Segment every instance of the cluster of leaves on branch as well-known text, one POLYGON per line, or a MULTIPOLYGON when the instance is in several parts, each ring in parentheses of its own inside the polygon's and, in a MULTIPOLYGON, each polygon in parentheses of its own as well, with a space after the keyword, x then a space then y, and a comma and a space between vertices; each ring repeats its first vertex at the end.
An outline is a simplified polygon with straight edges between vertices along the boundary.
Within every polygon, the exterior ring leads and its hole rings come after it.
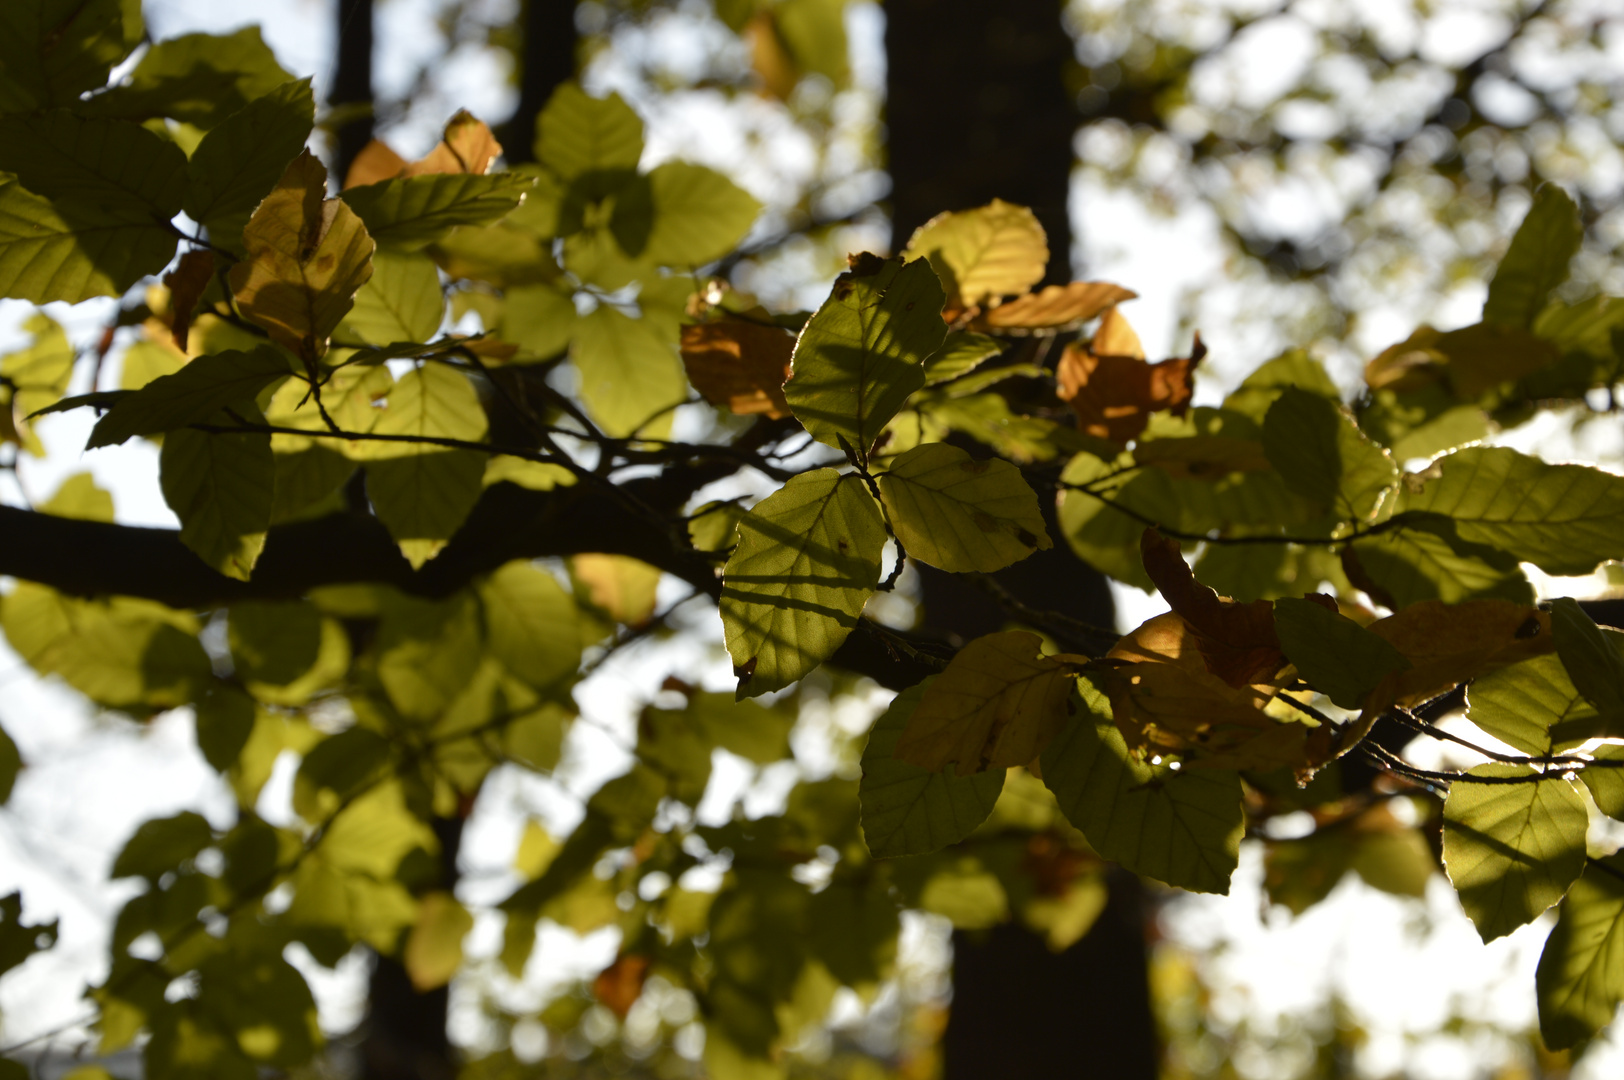
MULTIPOLYGON (((893 972, 901 912, 921 908, 974 928, 1018 917, 1064 949, 1099 913, 1109 862, 1180 888, 1226 892, 1243 835, 1275 815, 1310 807, 1318 830, 1268 851, 1272 895, 1300 910, 1352 869, 1382 888, 1416 893, 1436 859, 1396 800, 1442 821, 1442 862, 1486 941, 1561 906, 1539 973, 1542 1026, 1551 1046, 1580 1042, 1609 1020, 1624 990, 1613 954, 1624 931, 1624 859, 1586 855, 1588 814, 1624 815, 1624 653, 1572 602, 1539 609, 1521 564, 1572 575, 1624 556, 1624 478, 1475 443, 1493 430, 1616 381, 1624 300, 1553 301, 1581 236, 1573 205, 1545 188, 1498 269, 1479 325, 1441 333, 1426 327, 1372 361, 1360 399, 1346 405, 1316 359, 1295 351, 1263 364, 1215 409, 1191 404, 1202 352, 1151 364, 1118 306, 1134 294, 1103 281, 1044 287, 1047 241, 1030 211, 1000 202, 931 220, 896 258, 857 254, 817 312, 775 314, 698 271, 739 246, 760 207, 719 173, 677 161, 643 169, 643 125, 626 103, 564 86, 539 118, 535 166, 493 171, 501 149, 480 121, 458 113, 428 156, 410 163, 379 143, 361 155, 336 198, 308 142, 315 112, 308 82, 286 78, 252 32, 154 43, 122 84, 102 86, 141 35, 134 5, 92 0, 56 22, 52 4, 28 0, 17 28, 39 61, 0 67, 0 295, 37 302, 122 296, 108 339, 128 335, 116 390, 44 313, 29 323, 34 344, 0 360, 10 444, 36 455, 41 414, 97 409, 90 449, 159 440, 161 486, 197 566, 181 583, 99 568, 111 590, 76 588, 73 571, 38 559, 0 603, 0 628, 31 667, 135 718, 188 706, 203 755, 232 785, 240 812, 223 828, 190 811, 139 825, 111 871, 145 884, 116 919, 108 974, 91 992, 104 1051, 142 1040, 150 1077, 243 1077, 307 1062, 322 1044, 309 988, 283 952, 295 942, 329 965, 360 944, 399 959, 421 990, 465 972, 463 941, 474 921, 444 870, 438 825, 466 817, 495 766, 552 772, 576 712, 572 689, 606 654, 667 628, 654 589, 664 571, 716 603, 738 686, 731 696, 672 679, 640 715, 629 770, 592 794, 567 838, 532 823, 516 855, 499 966, 522 977, 543 919, 580 931, 617 926, 622 953, 593 986, 598 1008, 627 1019, 654 974, 696 1004, 710 1076, 783 1076, 789 1047, 845 986, 871 996, 893 972), (760 766, 784 760, 801 702, 853 687, 852 670, 906 685, 836 775, 797 783, 781 812, 714 825, 697 821, 717 748, 760 766), (994 575, 1055 541, 1122 582, 1161 589, 1173 610, 1123 637, 1011 597, 994 575), (911 560, 975 579, 1007 607, 1012 628, 953 647, 864 614, 911 560), (1471 744, 1434 723, 1465 686, 1466 719, 1511 749, 1468 771, 1425 772, 1365 737, 1378 722, 1471 744), (261 818, 259 795, 281 753, 299 756, 289 825, 261 818), (748 468, 782 485, 753 506, 703 501, 700 488, 748 468), (1384 771, 1376 788, 1343 791, 1338 760, 1355 752, 1384 771), (711 442, 670 440, 677 408, 710 420, 711 442), (698 888, 693 869, 720 871, 720 888, 698 888)), ((112 499, 82 474, 6 528, 149 542, 113 523, 112 499)), ((0 908, 0 972, 52 941, 10 898, 0 908)), ((568 1029, 592 1000, 573 995, 541 1018, 568 1029)), ((0 737, 0 797, 22 764, 0 737)), ((505 1049, 475 1066, 500 1076, 514 1061, 505 1049)))

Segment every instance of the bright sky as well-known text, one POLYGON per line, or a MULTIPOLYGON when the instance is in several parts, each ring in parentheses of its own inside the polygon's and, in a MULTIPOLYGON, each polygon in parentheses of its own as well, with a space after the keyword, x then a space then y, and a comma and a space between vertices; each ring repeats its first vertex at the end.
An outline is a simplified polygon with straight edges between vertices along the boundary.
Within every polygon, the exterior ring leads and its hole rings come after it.
MULTIPOLYGON (((1260 890, 1260 849, 1250 845, 1230 898, 1188 898, 1169 907, 1164 926, 1174 940, 1209 953, 1216 1023, 1270 1026, 1291 1015, 1312 1015, 1337 994, 1371 1033, 1358 1062, 1367 1076, 1406 1072, 1420 1080, 1473 1078, 1505 1052, 1491 1034, 1429 1035, 1452 1014, 1517 1033, 1534 1024, 1533 969, 1546 932, 1544 921, 1488 948, 1480 945, 1445 880, 1436 878, 1424 904, 1394 900, 1352 879, 1300 920, 1266 908, 1260 890)), ((179 709, 143 726, 92 711, 72 692, 33 677, 11 651, 0 645, 0 715, 29 764, 0 820, 0 894, 21 887, 28 919, 61 918, 62 943, 0 983, 0 1042, 28 1037, 84 1014, 81 987, 103 973, 106 929, 131 887, 105 885, 106 870, 136 822, 190 807, 227 826, 235 813, 229 793, 196 752, 188 713, 179 709)), ((502 898, 515 881, 508 867, 525 819, 540 818, 562 833, 579 818, 581 796, 625 768, 633 718, 667 671, 699 672, 712 689, 731 685, 716 618, 696 607, 680 646, 634 646, 581 686, 578 697, 588 719, 573 730, 561 783, 500 770, 486 786, 465 842, 463 898, 478 904, 502 898)), ((650 99, 628 64, 654 57, 676 69, 716 45, 717 25, 684 9, 624 36, 587 73, 590 88, 626 91, 649 120, 648 158, 686 156, 727 170, 761 198, 782 203, 817 178, 817 150, 777 106, 701 91, 650 99)), ((1175 335, 1191 293, 1223 275, 1212 212, 1189 208, 1173 214, 1079 176, 1073 211, 1089 275, 1119 281, 1141 292, 1129 313, 1151 353, 1170 356, 1188 346, 1175 335)), ((91 417, 82 412, 52 416, 38 426, 51 454, 19 468, 23 491, 6 478, 0 494, 8 503, 46 498, 66 475, 88 468, 115 494, 121 521, 172 526, 156 482, 156 452, 148 443, 83 454, 91 417)), ((329 0, 148 0, 148 24, 159 39, 194 30, 223 31, 257 20, 286 68, 325 87, 333 38, 329 0)), ((510 113, 514 99, 496 53, 471 46, 436 64, 432 93, 385 132, 408 157, 425 151, 455 107, 495 120, 510 113)), ((402 93, 420 64, 438 57, 437 0, 386 0, 378 33, 378 83, 385 98, 402 93)), ((582 940, 550 926, 524 983, 503 987, 510 1003, 538 1005, 558 987, 601 968, 615 953, 612 930, 582 940)), ((739 797, 755 813, 773 811, 800 774, 792 765, 761 771, 723 754, 700 816, 724 820, 739 797)), ((1239 101, 1268 99, 1268 81, 1305 48, 1301 27, 1286 18, 1255 29, 1229 72, 1239 101)), ((883 84, 882 13, 861 1, 849 10, 858 93, 842 106, 852 130, 864 122, 883 84)), ((1212 401, 1275 345, 1224 325, 1202 327, 1216 354, 1198 400, 1212 401)), ((334 975, 305 962, 330 1031, 355 1024, 364 993, 364 967, 352 958, 334 975)), ((813 711, 795 737, 802 773, 820 776, 831 768, 821 729, 860 730, 885 694, 835 713, 813 711)), ((1554 423, 1515 436, 1522 447, 1616 462, 1624 457, 1624 434, 1594 430, 1573 446, 1554 423)), ((914 920, 908 931, 908 962, 938 979, 945 958, 941 925, 914 920)), ((1494 29, 1477 4, 1461 2, 1450 32, 1430 47, 1470 51, 1494 29)), ((843 198, 872 199, 884 179, 849 147, 833 155, 844 176, 843 198)), ((112 309, 112 301, 49 308, 80 339, 93 337, 112 309)), ((1441 304, 1440 325, 1472 322, 1483 296, 1482 283, 1465 282, 1441 304)), ((1136 592, 1118 589, 1122 624, 1130 627, 1166 607, 1136 592)), ((1576 1076, 1624 1076, 1624 1046, 1610 1042, 1576 1076)), ((260 800, 267 818, 286 818, 291 760, 260 800)), ((470 956, 492 958, 499 947, 500 920, 488 915, 469 941, 470 956)), ((477 1038, 480 1024, 471 992, 454 997, 454 1023, 461 1038, 477 1038)), ((1358 349, 1380 348, 1409 327, 1377 313, 1358 349)), ((1238 1063, 1249 1077, 1290 1076, 1290 1053, 1238 1063)), ((0 301, 0 344, 9 348, 28 305, 0 301)), ((820 301, 828 281, 813 280, 788 292, 806 307, 820 301)), ((884 235, 868 225, 852 232, 852 246, 884 244, 884 235)), ((1406 4, 1390 0, 1391 33, 1404 34, 1406 4)), ((783 273, 812 276, 809 255, 785 261, 783 273)), ((1079 149, 1090 160, 1116 151, 1080 140, 1079 149)), ((479 0, 479 10, 511 12, 512 0, 479 0)), ((1312 213, 1311 201, 1286 201, 1278 213, 1312 213)), ((671 603, 686 591, 668 580, 660 602, 671 603)), ((1345 365, 1336 374, 1350 385, 1357 373, 1345 365)), ((1224 301, 1238 314, 1243 298, 1224 301)))

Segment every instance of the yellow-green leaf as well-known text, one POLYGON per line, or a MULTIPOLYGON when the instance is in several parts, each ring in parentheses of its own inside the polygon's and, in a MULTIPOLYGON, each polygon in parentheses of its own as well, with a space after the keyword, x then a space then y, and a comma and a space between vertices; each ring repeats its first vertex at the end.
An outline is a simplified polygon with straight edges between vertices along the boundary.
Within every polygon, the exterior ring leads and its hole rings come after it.
POLYGON ((643 149, 643 123, 618 94, 611 93, 607 98, 591 98, 573 81, 559 86, 538 118, 535 148, 538 160, 560 178, 568 182, 593 172, 636 169, 643 149))
POLYGON ((88 99, 77 107, 91 114, 142 121, 166 116, 201 129, 210 129, 255 100, 273 92, 294 77, 279 65, 273 52, 263 40, 258 26, 248 26, 229 34, 192 33, 152 43, 126 81, 88 99))
POLYGON ((146 208, 132 201, 102 205, 64 201, 59 205, 31 193, 16 181, 0 174, 0 296, 42 303, 59 300, 75 303, 94 296, 119 296, 139 279, 163 268, 174 254, 177 239, 164 223, 155 222, 146 208))
POLYGON ((473 927, 473 916, 449 892, 433 891, 424 896, 420 902, 417 919, 407 937, 402 960, 413 986, 420 994, 447 984, 461 967, 463 958, 463 939, 473 927))
POLYGON ((524 561, 513 561, 498 569, 478 585, 490 651, 514 675, 536 688, 546 688, 575 673, 580 661, 581 644, 573 601, 554 577, 524 561))
POLYGON ((285 83, 274 91, 247 104, 206 135, 191 156, 188 166, 189 188, 183 208, 192 219, 206 228, 214 245, 240 250, 244 229, 255 207, 274 187, 289 163, 299 155, 313 127, 314 100, 309 78, 285 83))
POLYGON ((1044 277, 1050 253, 1044 231, 1032 210, 996 199, 982 208, 942 213, 916 230, 903 254, 907 258, 927 257, 951 299, 960 306, 983 305, 1003 297, 1025 293, 1044 277))
POLYGON ((894 531, 908 554, 936 567, 953 572, 993 572, 1051 546, 1036 496, 1014 465, 998 459, 975 461, 964 451, 944 443, 926 443, 899 456, 877 482, 894 531))
POLYGON ((776 690, 795 682, 832 655, 853 627, 877 584, 885 533, 880 511, 858 478, 824 468, 801 474, 763 501, 738 523, 739 543, 724 569, 721 610, 727 646, 740 681, 737 694, 740 699, 776 690))
POLYGON ((232 350, 195 359, 172 374, 159 377, 122 399, 98 421, 87 443, 86 449, 118 445, 134 436, 173 431, 217 417, 222 409, 240 404, 250 404, 269 386, 291 375, 285 355, 266 345, 247 353, 232 350))
POLYGON ((1592 1037, 1613 1020, 1624 997, 1624 855, 1615 854, 1597 862, 1575 883, 1561 907, 1559 919, 1545 945, 1535 974, 1541 1033, 1547 1046, 1554 1050, 1566 1049, 1592 1037))
MULTIPOLYGON (((180 539, 208 565, 227 576, 247 581, 265 543, 274 499, 275 465, 268 432, 216 433, 181 427, 166 434, 160 456, 160 481, 165 500, 181 521, 180 539)), ((243 420, 261 423, 262 417, 249 403, 238 409, 243 420)), ((228 426, 236 422, 230 415, 218 414, 217 422, 228 426)))
POLYGON ((1343 410, 1329 399, 1290 386, 1281 393, 1265 416, 1262 432, 1264 450, 1270 462, 1294 492, 1335 511, 1339 516, 1356 521, 1372 520, 1384 496, 1398 479, 1399 469, 1386 450, 1372 442, 1343 410))
POLYGON ((1483 320, 1516 327, 1530 327, 1545 305, 1549 294, 1567 279, 1569 263, 1581 245, 1584 231, 1577 205, 1559 186, 1547 183, 1537 191, 1532 204, 1491 281, 1483 310, 1483 320))
POLYGON ((404 177, 347 189, 341 196, 365 224, 365 228, 380 247, 411 251, 423 248, 459 226, 483 226, 495 223, 518 206, 533 181, 517 173, 478 175, 463 173, 437 173, 404 177))
POLYGON ((664 335, 649 319, 633 319, 610 305, 601 305, 576 324, 570 356, 581 377, 580 395, 592 417, 607 435, 618 437, 640 434, 658 438, 670 432, 671 408, 687 399, 689 386, 673 339, 664 335))
POLYGON ((629 256, 665 266, 693 268, 712 262, 734 249, 750 228, 762 208, 759 202, 723 175, 705 167, 681 162, 667 162, 617 192, 610 228, 622 250, 629 256))
POLYGON ((381 346, 396 343, 427 342, 439 331, 445 306, 438 272, 433 261, 423 254, 387 252, 374 254, 372 275, 355 295, 354 306, 345 317, 339 330, 340 335, 351 335, 368 344, 381 346))

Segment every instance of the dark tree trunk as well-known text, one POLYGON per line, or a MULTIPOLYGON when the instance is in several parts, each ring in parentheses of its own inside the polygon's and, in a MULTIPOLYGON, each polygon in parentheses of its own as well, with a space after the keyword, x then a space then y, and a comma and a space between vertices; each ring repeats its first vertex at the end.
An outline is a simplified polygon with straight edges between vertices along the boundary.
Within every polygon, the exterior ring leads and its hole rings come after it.
POLYGON ((512 165, 536 161, 534 147, 537 118, 556 87, 574 75, 577 40, 574 0, 525 0, 520 51, 520 98, 514 114, 501 128, 505 159, 512 165))
POLYGON ((341 183, 358 153, 374 136, 372 73, 373 63, 373 0, 337 0, 337 55, 332 90, 328 100, 331 106, 364 106, 366 111, 338 127, 336 135, 336 152, 333 174, 341 183))
MULTIPOLYGON (((969 208, 998 198, 1032 207, 1049 235, 1049 282, 1071 280, 1068 202, 1077 116, 1065 87, 1065 73, 1074 51, 1055 0, 888 0, 888 151, 892 183, 893 248, 901 248, 918 225, 944 210, 969 208)), ((1046 1080, 1087 1074, 1121 1080, 1151 1080, 1157 1073, 1157 1049, 1148 991, 1143 889, 1131 874, 1115 872, 1108 907, 1083 941, 1061 955, 1052 954, 1039 937, 1012 923, 983 934, 955 934, 954 1000, 945 1039, 945 1080, 1046 1080)), ((1036 608, 1053 609, 1107 628, 1115 621, 1110 596, 1102 576, 1076 559, 1062 541, 995 576, 1012 595, 1036 608)), ((1003 628, 1010 617, 989 595, 959 577, 920 567, 925 624, 965 640, 1003 628)), ((1060 537, 1051 513, 1050 535, 1060 537)))

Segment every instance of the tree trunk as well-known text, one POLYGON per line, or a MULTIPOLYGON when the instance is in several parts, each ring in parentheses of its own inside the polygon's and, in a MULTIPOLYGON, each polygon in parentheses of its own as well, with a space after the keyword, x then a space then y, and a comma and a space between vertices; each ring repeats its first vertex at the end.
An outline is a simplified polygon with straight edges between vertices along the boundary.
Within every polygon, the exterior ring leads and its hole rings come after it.
POLYGON ((574 75, 577 40, 574 0, 525 0, 520 51, 520 98, 514 114, 502 127, 501 134, 506 159, 511 165, 536 161, 534 149, 537 118, 557 86, 574 75))
POLYGON ((360 151, 374 136, 372 73, 373 63, 373 0, 337 0, 337 54, 332 90, 328 100, 331 106, 360 106, 363 112, 337 127, 333 175, 340 184, 360 151))
MULTIPOLYGON (((1073 52, 1056 0, 892 0, 887 4, 888 150, 892 183, 893 249, 901 249, 914 229, 940 211, 970 208, 998 198, 1032 207, 1050 238, 1049 283, 1071 280, 1071 239, 1068 203, 1077 117, 1064 83, 1073 52)), ((1122 1080, 1151 1080, 1157 1073, 1156 1041, 1148 994, 1143 888, 1133 874, 1112 873, 1110 902, 1089 935, 1064 954, 1053 955, 1038 936, 1013 923, 980 934, 955 934, 954 1000, 944 1041, 945 1080, 1046 1080, 1086 1074, 1122 1080)), ((1115 618, 1104 578, 1075 558, 1059 537, 1051 511, 1046 516, 1057 543, 995 576, 1018 599, 1108 628, 1115 618)), ((1003 628, 1010 617, 991 597, 960 577, 920 567, 926 624, 965 640, 1003 628)))

